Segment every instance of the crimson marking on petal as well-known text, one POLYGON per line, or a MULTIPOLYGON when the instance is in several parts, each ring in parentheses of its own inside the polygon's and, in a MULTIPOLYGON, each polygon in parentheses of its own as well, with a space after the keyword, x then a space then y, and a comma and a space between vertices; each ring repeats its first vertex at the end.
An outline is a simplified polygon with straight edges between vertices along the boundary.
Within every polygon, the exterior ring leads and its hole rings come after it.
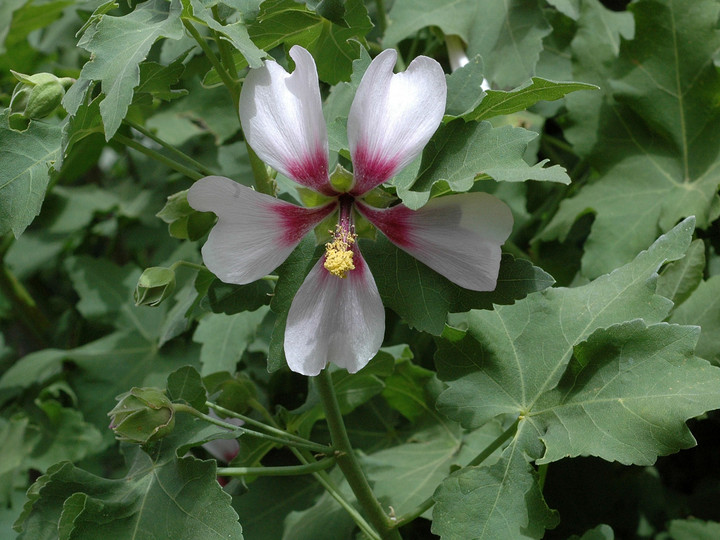
POLYGON ((395 244, 401 247, 410 248, 415 246, 415 242, 412 234, 412 219, 414 211, 403 205, 399 205, 385 209, 377 209, 356 201, 356 206, 362 215, 366 218, 381 231, 395 244))
POLYGON ((271 204, 271 210, 275 212, 281 221, 283 230, 283 235, 281 240, 288 245, 292 245, 296 243, 311 229, 334 211, 337 205, 335 202, 323 206, 311 208, 300 207, 287 203, 280 202, 271 204))
POLYGON ((328 179, 328 166, 327 155, 320 146, 314 152, 297 161, 287 163, 286 165, 288 172, 293 179, 299 183, 314 190, 326 195, 334 195, 335 193, 328 179))
POLYGON ((399 159, 397 156, 390 158, 383 157, 376 153, 372 155, 365 145, 358 145, 353 155, 353 162, 355 178, 355 183, 350 193, 355 196, 359 196, 388 180, 395 173, 399 159))

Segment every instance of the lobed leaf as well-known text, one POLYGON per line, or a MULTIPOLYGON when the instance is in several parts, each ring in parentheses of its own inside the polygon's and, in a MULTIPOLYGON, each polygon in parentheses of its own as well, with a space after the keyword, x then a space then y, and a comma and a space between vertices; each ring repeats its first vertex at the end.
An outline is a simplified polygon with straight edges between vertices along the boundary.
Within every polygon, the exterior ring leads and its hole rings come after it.
POLYGON ((120 17, 106 15, 98 16, 93 20, 78 44, 91 53, 93 58, 83 67, 77 82, 67 93, 63 101, 65 107, 72 116, 76 113, 92 81, 101 81, 104 98, 99 106, 107 141, 113 137, 126 114, 133 97, 134 89, 140 82, 140 64, 147 56, 153 43, 162 37, 178 39, 183 35, 183 28, 180 17, 182 7, 179 0, 150 0, 144 3, 138 4, 135 10, 127 15, 120 17), (122 48, 124 54, 118 54, 118 46, 122 48))
POLYGON ((0 160, 3 165, 0 171, 0 236, 12 232, 17 239, 39 213, 42 205, 52 169, 58 169, 62 159, 60 147, 61 139, 61 127, 38 121, 31 121, 27 129, 21 132, 13 130, 8 123, 8 111, 0 114, 0 160))

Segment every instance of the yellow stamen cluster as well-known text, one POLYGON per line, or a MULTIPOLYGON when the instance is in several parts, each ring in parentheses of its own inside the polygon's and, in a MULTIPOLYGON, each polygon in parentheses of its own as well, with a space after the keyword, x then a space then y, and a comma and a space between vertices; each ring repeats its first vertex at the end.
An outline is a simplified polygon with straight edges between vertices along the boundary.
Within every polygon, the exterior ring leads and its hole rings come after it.
POLYGON ((347 272, 356 269, 353 260, 353 252, 350 246, 355 242, 356 234, 347 232, 339 225, 337 225, 333 241, 325 244, 325 258, 324 267, 332 274, 342 279, 347 276, 347 272))

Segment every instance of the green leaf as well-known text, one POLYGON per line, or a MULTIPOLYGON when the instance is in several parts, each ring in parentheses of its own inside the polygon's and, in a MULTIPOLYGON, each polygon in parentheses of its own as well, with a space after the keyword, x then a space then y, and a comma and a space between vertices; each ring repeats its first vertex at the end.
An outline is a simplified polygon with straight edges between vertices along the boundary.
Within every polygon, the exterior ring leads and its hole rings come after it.
POLYGON ((478 54, 484 59, 485 77, 497 87, 503 88, 514 87, 525 82, 534 74, 539 55, 543 48, 543 39, 553 30, 543 14, 543 10, 538 0, 509 0, 502 2, 487 2, 478 7, 475 23, 471 28, 467 41, 467 53, 470 58, 478 54))
POLYGON ((477 177, 490 177, 498 181, 521 182, 529 179, 569 184, 570 180, 565 170, 557 165, 545 168, 548 159, 530 167, 523 158, 529 142, 537 137, 537 133, 507 125, 495 129, 489 122, 471 123, 455 120, 439 128, 424 150, 419 172, 416 179, 400 176, 394 181, 399 195, 407 206, 416 209, 426 203, 435 187, 444 182, 446 191, 464 192, 472 188, 477 177))
POLYGON ((472 311, 467 318, 468 333, 447 329, 436 356, 440 377, 448 381, 448 389, 440 396, 438 408, 467 427, 479 426, 502 413, 521 418, 516 440, 526 455, 544 464, 567 456, 592 455, 619 462, 649 465, 658 457, 695 444, 684 423, 687 419, 720 406, 720 370, 693 356, 697 328, 660 323, 671 309, 670 301, 653 293, 657 270, 666 260, 677 260, 688 247, 692 230, 691 218, 681 223, 631 263, 584 286, 571 289, 551 289, 492 311, 472 311))
POLYGON ((701 327, 701 332, 696 351, 699 356, 716 364, 720 363, 720 276, 714 276, 709 279, 700 283, 685 302, 675 309, 670 318, 670 322, 678 324, 691 325, 697 325, 701 327))
MULTIPOLYGON (((568 100, 571 120, 575 127, 565 133, 600 173, 573 198, 563 201, 558 212, 542 235, 542 239, 565 239, 575 220, 591 212, 595 217, 582 261, 582 274, 592 278, 627 262, 660 232, 667 230, 684 217, 694 214, 699 228, 704 228, 720 215, 718 160, 716 142, 720 135, 715 96, 720 92, 720 76, 711 59, 720 45, 720 34, 714 22, 718 17, 720 6, 713 0, 694 2, 691 10, 685 2, 675 0, 644 0, 632 4, 636 27, 635 39, 623 42, 617 60, 608 52, 592 50, 589 45, 601 38, 585 32, 577 46, 592 66, 599 66, 593 75, 599 80, 613 79, 598 101, 568 100)), ((622 26, 615 24, 616 32, 623 32, 622 26)), ((598 17, 595 9, 587 16, 598 17)))
MULTIPOLYGON (((318 484, 309 476, 275 477, 261 477, 257 479, 248 486, 248 491, 233 499, 233 506, 239 515, 245 537, 249 539, 281 539, 285 529, 284 520, 292 511, 301 511, 312 505, 320 490, 318 484)), ((344 510, 339 513, 335 510, 332 514, 343 519, 344 510)), ((331 499, 327 502, 340 508, 334 500, 331 499)), ((331 512, 330 508, 326 505, 326 511, 331 512)))
POLYGON ((670 521, 669 528, 669 533, 671 540, 712 540, 716 538, 720 535, 720 523, 712 521, 705 521, 697 519, 679 520, 670 521))
POLYGON ((637 320, 597 331, 587 341, 575 346, 574 356, 557 388, 538 399, 532 414, 532 421, 538 430, 547 430, 542 438, 547 450, 539 463, 556 461, 566 456, 593 455, 627 464, 652 464, 658 455, 665 455, 696 444, 685 423, 688 419, 720 406, 720 370, 692 355, 699 331, 697 327, 660 324, 646 326, 644 322, 637 320))
POLYGON ((31 488, 30 507, 15 526, 21 530, 20 539, 60 538, 64 539, 110 537, 120 539, 138 538, 138 531, 142 531, 143 537, 170 538, 181 540, 242 538, 241 526, 237 521, 237 515, 231 508, 229 495, 223 492, 216 480, 216 465, 214 460, 202 461, 192 457, 176 458, 172 453, 152 457, 137 449, 134 453, 132 468, 126 477, 112 480, 96 476, 65 462, 55 465, 31 488))
POLYGON ((383 39, 383 47, 393 47, 402 40, 414 34, 420 29, 430 26, 438 26, 446 35, 457 35, 467 41, 473 26, 476 22, 476 17, 480 6, 476 0, 396 0, 388 14, 388 26, 383 39))
POLYGON ((533 76, 530 81, 510 91, 488 90, 479 105, 470 110, 459 115, 466 121, 478 121, 501 115, 506 115, 525 110, 540 101, 553 101, 562 98, 569 93, 581 90, 598 90, 597 86, 585 83, 571 82, 557 82, 533 76))
POLYGON ((536 472, 516 444, 511 444, 504 452, 500 460, 491 466, 466 467, 452 474, 442 482, 433 496, 436 502, 433 512, 432 531, 444 538, 454 539, 541 538, 546 528, 553 528, 559 521, 557 514, 549 510, 543 499, 538 483, 536 472))
POLYGON ((268 371, 273 372, 286 365, 284 349, 284 337, 287 315, 294 297, 308 273, 321 253, 321 247, 316 248, 313 236, 308 234, 300 243, 286 260, 276 271, 279 277, 270 306, 272 310, 277 316, 271 337, 268 358, 268 371))
POLYGON ((168 376, 167 383, 167 390, 168 396, 171 400, 176 401, 180 400, 185 402, 196 409, 203 412, 207 412, 206 402, 207 394, 200 375, 192 366, 185 366, 173 372, 168 376))
POLYGON ((193 337, 194 342, 202 344, 200 358, 203 376, 220 371, 235 372, 241 356, 254 339, 259 326, 269 310, 268 306, 263 306, 253 312, 242 312, 231 315, 212 313, 201 319, 193 337))
MULTIPOLYGON (((98 427, 106 427, 108 423, 107 412, 115 406, 114 397, 135 386, 150 386, 163 387, 169 373, 185 365, 197 366, 198 348, 178 344, 175 348, 169 345, 158 351, 156 338, 149 339, 136 331, 119 331, 71 351, 66 351, 64 357, 72 361, 78 367, 70 384, 79 396, 78 408, 84 413, 86 419, 98 427)), ((111 433, 106 430, 108 440, 111 433)))
POLYGON ((102 434, 96 427, 85 422, 82 413, 72 408, 64 407, 56 400, 45 400, 37 404, 43 416, 39 418, 40 438, 34 449, 27 457, 27 465, 39 470, 44 470, 56 463, 63 460, 79 461, 98 452, 103 447, 102 434))
POLYGON ((183 62, 185 56, 182 56, 169 65, 165 66, 154 62, 145 61, 139 65, 140 73, 140 83, 134 90, 134 98, 146 93, 158 99, 168 101, 182 97, 188 93, 186 89, 171 89, 173 85, 177 84, 185 69, 183 62))
POLYGON ((316 61, 319 79, 333 85, 349 79, 352 72, 352 63, 359 55, 359 43, 364 43, 364 36, 373 28, 362 0, 347 0, 345 4, 346 12, 344 18, 348 26, 334 24, 292 0, 266 0, 262 5, 256 22, 249 26, 249 32, 253 41, 262 49, 269 50, 281 44, 303 46, 312 54, 316 61))
POLYGON ((685 257, 680 260, 667 265, 659 277, 657 292, 673 301, 676 307, 685 301, 700 284, 702 280, 705 267, 705 246, 703 240, 697 239, 692 242, 685 257))
POLYGON ((0 116, 0 160, 4 164, 0 170, 0 236, 12 232, 17 239, 39 213, 42 205, 52 169, 59 169, 62 156, 60 149, 61 137, 61 127, 44 123, 40 121, 31 121, 27 129, 21 133, 11 129, 8 123, 8 112, 3 112, 0 116))
POLYGON ((361 247, 371 269, 384 305, 394 310, 412 327, 436 335, 441 334, 449 312, 467 311, 472 308, 490 309, 493 304, 511 303, 531 292, 544 289, 553 283, 552 278, 541 270, 532 266, 528 261, 516 260, 510 255, 504 255, 501 262, 498 284, 494 292, 471 292, 452 283, 392 244, 380 233, 375 242, 361 240, 361 247))
POLYGON ((226 141, 234 135, 240 128, 236 109, 227 90, 223 87, 213 88, 205 88, 196 76, 185 83, 190 94, 183 99, 175 101, 152 116, 146 123, 147 128, 156 132, 157 136, 172 145, 179 146, 195 136, 207 133, 213 136, 217 145, 226 141))
POLYGON ((46 27, 59 17, 65 8, 74 4, 73 0, 53 0, 42 2, 22 0, 9 0, 1 3, 0 10, 0 54, 4 53, 7 48, 11 49, 22 41, 26 40, 30 32, 46 27), (2 27, 8 25, 3 31, 2 27))
POLYGON ((66 109, 72 116, 76 113, 82 98, 88 90, 90 81, 101 81, 104 97, 99 108, 105 129, 106 141, 114 136, 122 121, 133 98, 133 90, 140 82, 140 64, 146 57, 156 39, 163 37, 178 39, 183 36, 183 27, 180 19, 181 5, 179 0, 150 0, 137 6, 135 10, 127 15, 120 17, 105 15, 94 18, 78 44, 92 54, 92 58, 83 68, 77 82, 67 93, 63 103, 66 109), (123 54, 118 54, 118 47, 122 48, 123 54))
POLYGON ((557 386, 571 359, 574 346, 586 340, 594 331, 627 321, 642 319, 647 324, 658 323, 665 319, 672 306, 670 301, 654 293, 657 270, 664 262, 680 259, 689 246, 694 220, 688 219, 657 240, 650 249, 642 253, 631 263, 584 286, 569 289, 555 288, 531 295, 511 306, 498 306, 494 311, 471 311, 467 316, 468 333, 448 328, 438 342, 437 364, 439 378, 450 381, 448 390, 440 397, 438 408, 467 427, 476 427, 503 413, 525 416, 527 421, 532 422, 534 407, 543 396, 557 386))
POLYGON ((13 17, 13 13, 23 7, 29 0, 8 0, 0 5, 0 54, 4 54, 6 51, 5 41, 12 25, 13 17))
MULTIPOLYGON (((226 24, 222 24, 215 19, 212 12, 203 0, 190 0, 193 16, 200 20, 213 30, 219 33, 220 36, 231 44, 238 51, 242 54, 249 67, 253 68, 257 68, 262 65, 262 61, 267 55, 265 52, 257 47, 250 38, 246 25, 242 20, 226 24)), ((182 0, 186 2, 189 0, 182 0)))
MULTIPOLYGON (((372 483, 374 492, 383 500, 388 500, 397 515, 411 512, 433 494, 438 485, 447 477, 453 467, 459 463, 467 463, 493 441, 502 431, 499 424, 492 422, 480 429, 465 435, 455 423, 438 418, 432 425, 403 434, 403 443, 379 451, 363 458, 362 463, 372 483)), ((491 458, 485 463, 493 463, 495 459, 491 458)))
POLYGON ((28 417, 22 414, 18 414, 8 419, 0 417, 0 443, 3 449, 3 459, 0 465, 0 479, 4 480, 0 491, 0 501, 6 504, 11 495, 11 491, 14 484, 14 477, 17 471, 25 464, 26 458, 40 439, 40 435, 37 429, 31 425, 28 417))
POLYGON ((231 315, 246 311, 254 311, 265 305, 269 304, 273 296, 273 288, 269 281, 261 280, 245 285, 241 285, 227 284, 215 278, 207 292, 207 296, 211 308, 214 313, 223 313, 227 315, 231 315))

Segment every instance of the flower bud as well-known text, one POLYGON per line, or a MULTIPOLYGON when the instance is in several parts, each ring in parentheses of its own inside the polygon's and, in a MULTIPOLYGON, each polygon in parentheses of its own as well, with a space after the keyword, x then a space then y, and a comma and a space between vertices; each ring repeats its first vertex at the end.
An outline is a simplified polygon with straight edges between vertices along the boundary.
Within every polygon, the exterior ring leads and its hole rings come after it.
POLYGON ((15 112, 21 112, 24 117, 30 119, 43 118, 49 115, 60 105, 66 90, 75 80, 68 78, 59 78, 49 73, 40 73, 32 75, 27 75, 13 71, 12 73, 19 82, 14 91, 11 101, 11 110, 15 112))
POLYGON ((119 403, 107 414, 112 418, 110 428, 113 429, 118 440, 142 444, 162 438, 172 432, 175 423, 174 410, 171 402, 163 392, 156 388, 135 388, 117 397, 119 403))
POLYGON ((235 377, 226 380, 221 383, 218 388, 221 392, 217 399, 217 404, 225 408, 242 414, 251 409, 251 401, 257 399, 257 391, 255 383, 246 376, 242 374, 236 374, 235 377))
POLYGON ((172 269, 163 267, 152 267, 146 269, 140 277, 134 292, 134 298, 136 305, 156 306, 171 295, 174 290, 176 284, 174 271, 172 269))
POLYGON ((330 176, 330 182, 335 189, 340 192, 347 192, 352 187, 353 181, 353 174, 338 164, 330 176))

